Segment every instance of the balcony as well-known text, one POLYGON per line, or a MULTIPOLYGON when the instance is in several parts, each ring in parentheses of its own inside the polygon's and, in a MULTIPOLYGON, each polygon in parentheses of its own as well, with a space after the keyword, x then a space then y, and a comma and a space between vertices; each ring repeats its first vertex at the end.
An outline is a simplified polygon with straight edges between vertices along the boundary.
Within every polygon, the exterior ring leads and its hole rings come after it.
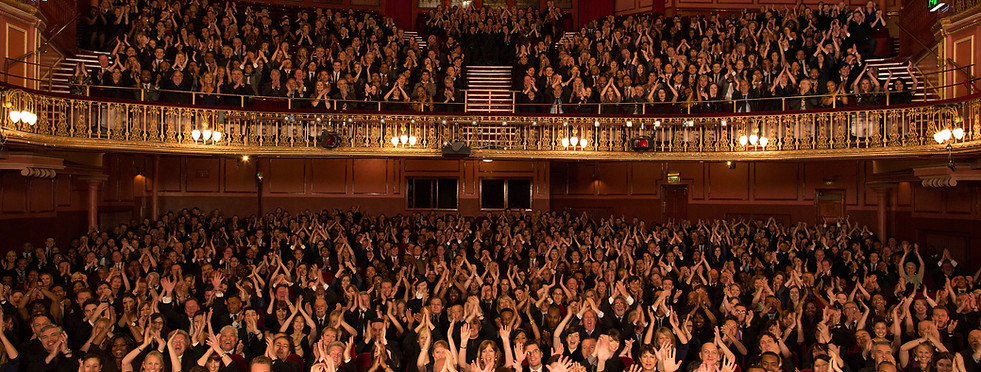
POLYGON ((36 146, 119 152, 238 155, 270 155, 290 157, 441 157, 444 144, 460 140, 470 146, 470 157, 496 159, 690 160, 718 161, 733 160, 782 160, 903 157, 978 151, 981 146, 980 96, 912 105, 815 110, 803 112, 765 112, 683 115, 530 115, 428 114, 320 111, 280 109, 237 109, 148 104, 58 95, 10 87, 2 93, 2 130, 7 146, 36 146), (939 139, 936 133, 958 133, 939 139), (28 112, 28 117, 10 114, 28 112))

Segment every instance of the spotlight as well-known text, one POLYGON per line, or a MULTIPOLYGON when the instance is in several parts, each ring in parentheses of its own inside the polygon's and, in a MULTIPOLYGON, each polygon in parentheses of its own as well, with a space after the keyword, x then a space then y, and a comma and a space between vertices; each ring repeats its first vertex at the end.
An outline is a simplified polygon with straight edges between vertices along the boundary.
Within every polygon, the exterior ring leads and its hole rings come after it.
POLYGON ((650 151, 652 148, 652 141, 650 137, 644 136, 638 136, 631 139, 631 148, 635 151, 639 152, 650 151))
POLYGON ((735 163, 732 161, 726 161, 726 166, 727 164, 728 169, 735 169, 736 167, 735 163))
POLYGON ((338 147, 340 143, 340 138, 338 134, 333 132, 323 131, 318 138, 318 145, 323 148, 332 149, 338 147))
POLYGON ((242 161, 244 162, 248 162, 250 159, 249 155, 243 155, 241 158, 242 161))

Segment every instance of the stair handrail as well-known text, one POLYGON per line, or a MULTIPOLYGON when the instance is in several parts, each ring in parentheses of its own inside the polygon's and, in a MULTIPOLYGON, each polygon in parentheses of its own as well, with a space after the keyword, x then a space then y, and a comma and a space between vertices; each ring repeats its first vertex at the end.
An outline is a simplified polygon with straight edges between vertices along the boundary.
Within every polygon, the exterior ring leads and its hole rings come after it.
MULTIPOLYGON (((949 58, 945 60, 941 58, 941 56, 925 43, 901 24, 897 23, 898 27, 915 41, 926 51, 934 55, 937 60, 945 63, 953 65, 953 67, 966 75, 971 81, 973 75, 970 71, 956 63, 956 62, 949 58)), ((971 88, 976 91, 980 89, 976 86, 976 81, 972 81, 971 88)))
POLYGON ((42 53, 47 46, 70 25, 74 24, 83 14, 79 13, 74 17, 58 29, 51 37, 47 38, 43 44, 34 50, 28 52, 18 57, 7 60, 4 67, 5 74, 13 64, 20 62, 31 56, 42 53))

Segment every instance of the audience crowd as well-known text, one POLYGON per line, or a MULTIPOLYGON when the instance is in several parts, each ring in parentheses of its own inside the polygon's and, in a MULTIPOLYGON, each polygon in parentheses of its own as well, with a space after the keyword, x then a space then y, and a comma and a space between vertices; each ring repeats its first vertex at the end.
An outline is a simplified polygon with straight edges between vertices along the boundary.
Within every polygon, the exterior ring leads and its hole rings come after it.
POLYGON ((80 64, 71 82, 73 93, 84 94, 89 84, 98 96, 203 105, 249 106, 251 97, 290 99, 292 108, 335 110, 364 109, 373 110, 464 111, 465 68, 476 65, 511 65, 517 111, 527 113, 655 114, 809 109, 827 107, 910 103, 919 83, 889 76, 884 79, 865 63, 888 33, 883 12, 874 2, 852 10, 843 3, 761 9, 751 12, 685 16, 647 15, 597 19, 566 38, 564 27, 569 16, 550 2, 545 9, 492 9, 476 7, 438 7, 426 14, 423 26, 428 45, 423 48, 390 20, 372 13, 330 9, 300 10, 201 0, 149 3, 102 0, 86 17, 84 36, 89 48, 108 52, 91 71, 80 64))
POLYGON ((815 225, 758 220, 679 221, 663 223, 552 212, 502 212, 473 218, 450 214, 372 215, 356 209, 240 216, 191 209, 118 226, 64 242, 53 238, 6 252, 0 273, 0 371, 124 371, 509 372, 848 372, 976 372, 981 354, 977 284, 981 271, 971 275, 947 252, 882 238, 847 220, 815 225))

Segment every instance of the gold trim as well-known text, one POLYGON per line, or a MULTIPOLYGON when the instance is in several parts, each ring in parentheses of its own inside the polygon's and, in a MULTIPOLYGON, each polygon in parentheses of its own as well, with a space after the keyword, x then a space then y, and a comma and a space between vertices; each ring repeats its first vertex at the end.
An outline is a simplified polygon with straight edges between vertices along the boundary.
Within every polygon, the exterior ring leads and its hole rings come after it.
POLYGON ((720 114, 716 116, 680 117, 609 117, 587 116, 535 117, 504 115, 477 115, 446 117, 438 115, 314 113, 229 110, 200 107, 176 107, 46 96, 15 89, 3 92, 0 123, 8 138, 8 146, 61 148, 94 151, 218 155, 241 154, 295 157, 373 157, 440 158, 443 144, 457 139, 469 143, 474 158, 648 161, 796 160, 846 158, 885 158, 933 155, 945 152, 933 139, 933 134, 943 129, 964 128, 965 138, 952 144, 955 153, 981 153, 981 97, 940 104, 908 107, 786 113, 720 114), (8 120, 9 110, 27 110, 38 115, 34 125, 8 120), (318 137, 324 132, 337 133, 339 147, 332 149, 319 148, 318 137), (647 136, 653 151, 633 152, 631 138, 647 136), (417 138, 415 143, 393 146, 390 139, 404 135, 417 138), (203 141, 206 132, 222 133, 221 141, 203 141), (753 136, 768 138, 766 146, 748 139, 753 136))

